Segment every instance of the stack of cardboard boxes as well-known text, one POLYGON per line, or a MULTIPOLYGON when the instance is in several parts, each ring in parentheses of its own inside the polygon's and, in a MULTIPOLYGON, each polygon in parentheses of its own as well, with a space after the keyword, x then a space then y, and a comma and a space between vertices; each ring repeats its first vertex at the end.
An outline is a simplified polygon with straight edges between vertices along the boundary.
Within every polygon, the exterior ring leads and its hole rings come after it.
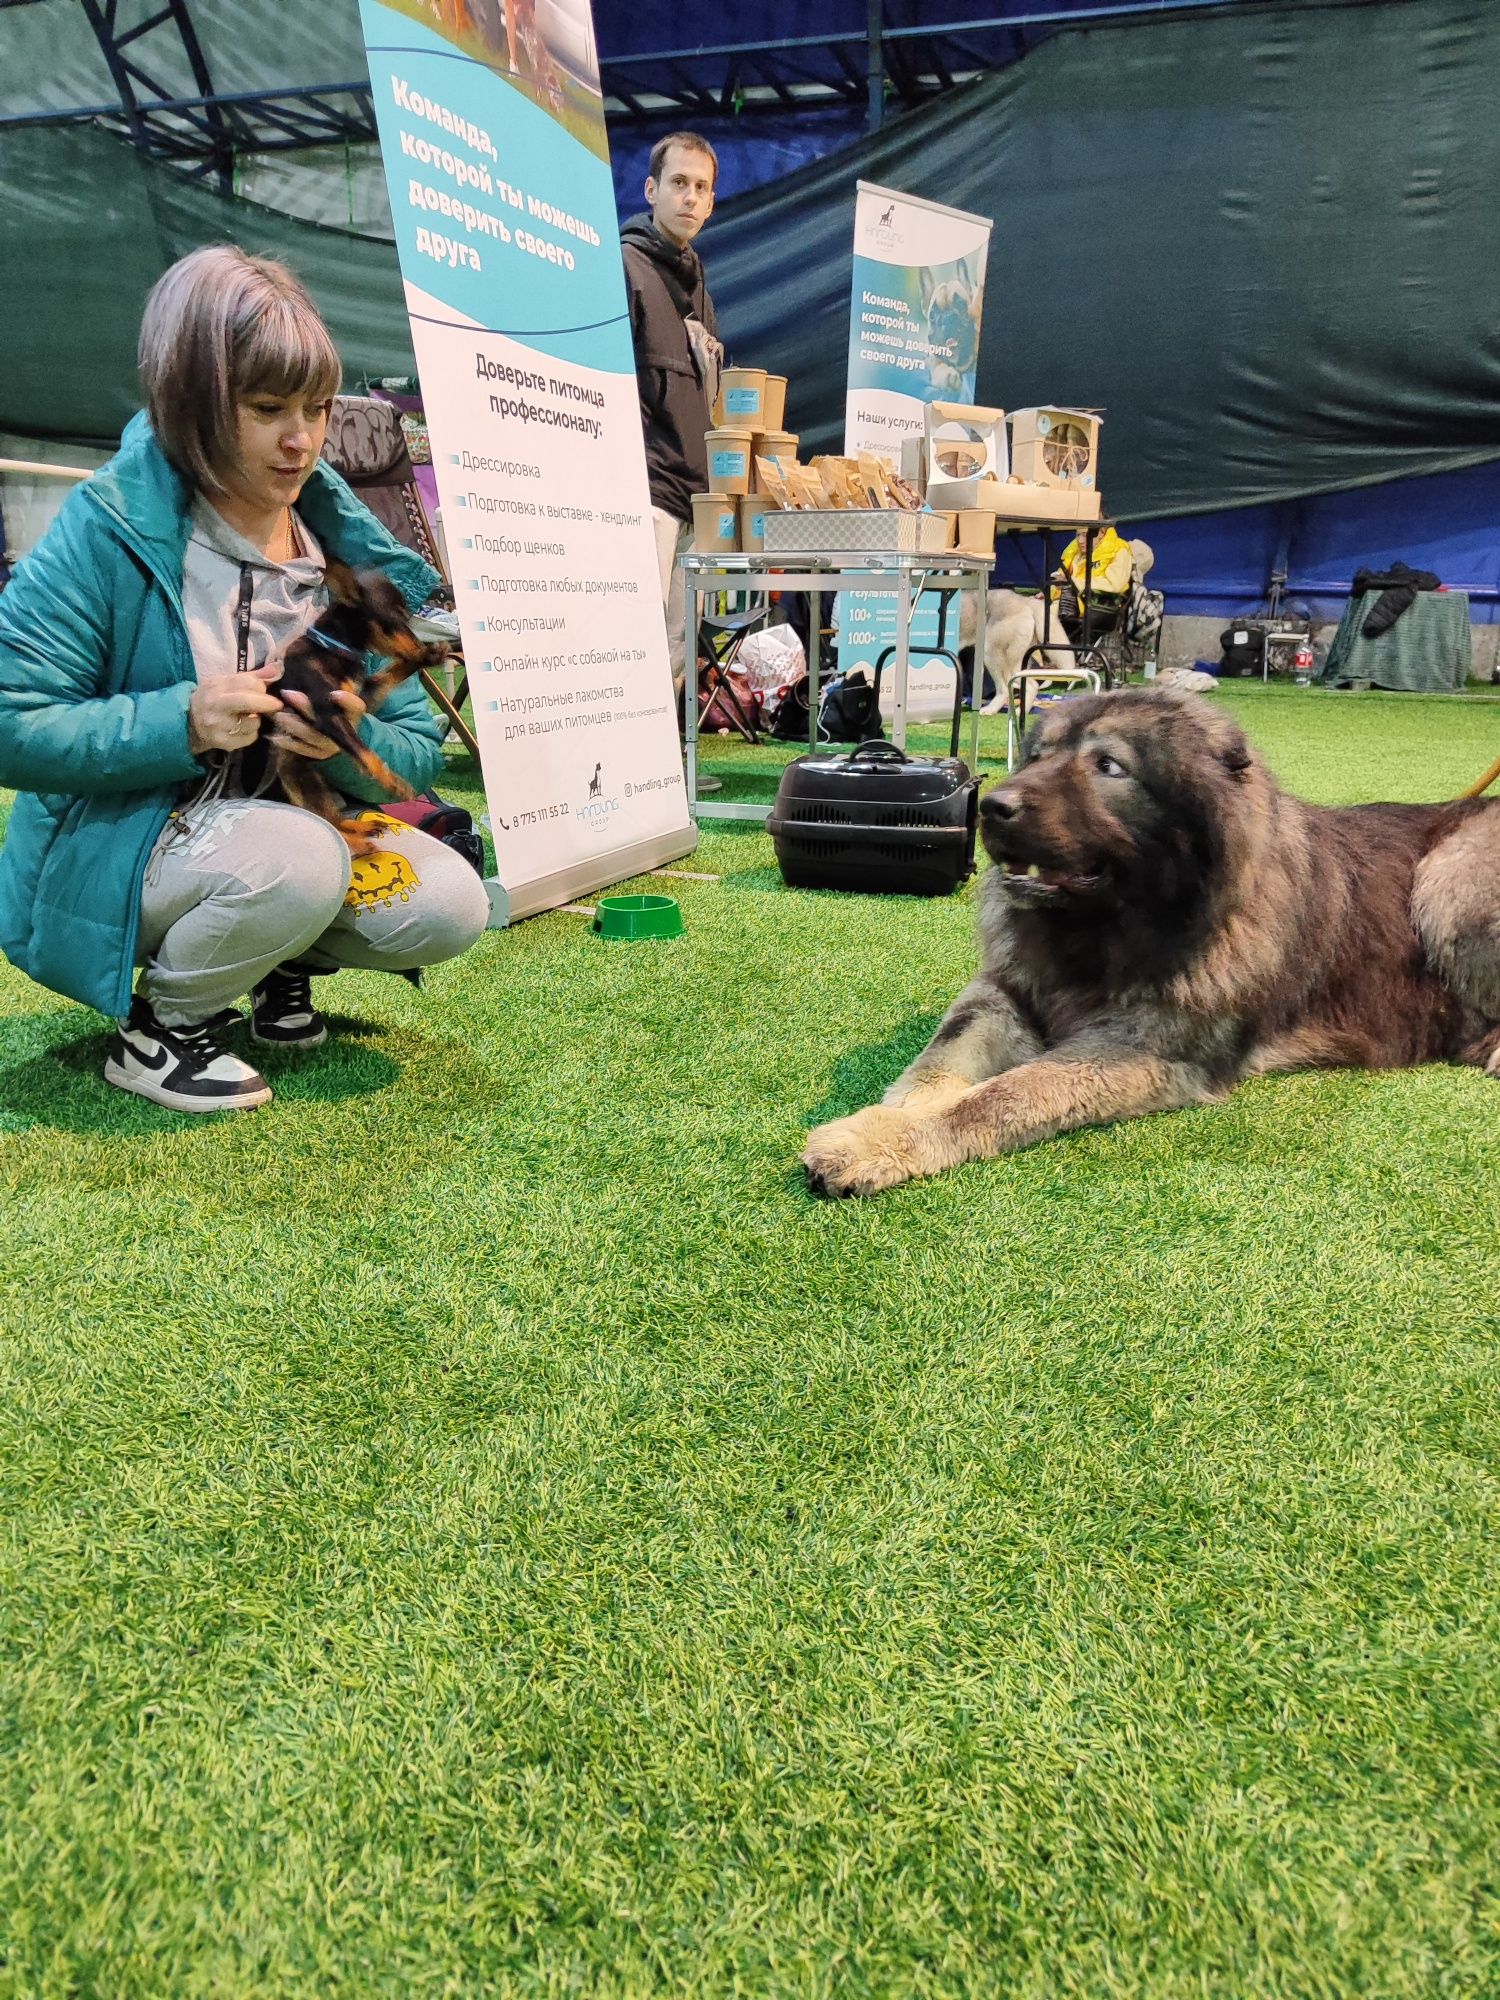
POLYGON ((967 553, 990 554, 998 526, 1044 521, 1084 523, 1099 520, 1101 501, 1096 477, 1101 419, 1099 412, 1043 406, 1012 412, 1008 432, 1005 413, 997 409, 937 402, 927 406, 924 431, 903 441, 902 470, 921 487, 927 505, 934 510, 958 513, 956 545, 967 553))
POLYGON ((798 435, 783 429, 787 380, 756 369, 727 369, 713 413, 716 426, 706 434, 710 492, 694 498, 694 547, 703 553, 758 551, 767 545, 766 516, 783 512, 819 516, 823 525, 778 523, 770 539, 776 550, 825 548, 832 551, 957 549, 966 554, 991 555, 998 526, 1034 522, 1093 522, 1101 517, 1097 465, 1101 415, 1096 411, 1038 405, 1007 415, 1001 409, 937 402, 927 406, 923 431, 904 440, 899 475, 874 454, 815 457, 807 467, 798 463, 798 435), (906 526, 882 516, 919 513, 923 520, 906 526))

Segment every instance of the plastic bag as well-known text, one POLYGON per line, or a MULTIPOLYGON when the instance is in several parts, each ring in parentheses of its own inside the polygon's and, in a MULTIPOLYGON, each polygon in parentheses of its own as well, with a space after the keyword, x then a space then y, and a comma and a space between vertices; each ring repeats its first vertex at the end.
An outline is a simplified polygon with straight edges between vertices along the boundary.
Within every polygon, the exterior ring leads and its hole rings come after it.
POLYGON ((762 628, 746 635, 737 649, 734 664, 747 678, 751 686, 763 695, 785 688, 806 677, 807 667, 802 642, 790 625, 782 624, 762 628))

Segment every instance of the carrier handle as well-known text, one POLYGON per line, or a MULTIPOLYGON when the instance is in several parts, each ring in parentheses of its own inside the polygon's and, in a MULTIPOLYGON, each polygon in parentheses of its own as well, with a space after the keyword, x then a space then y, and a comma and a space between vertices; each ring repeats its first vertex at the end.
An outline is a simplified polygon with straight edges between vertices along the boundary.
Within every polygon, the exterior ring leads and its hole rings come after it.
POLYGON ((851 763, 862 759, 870 761, 904 762, 909 761, 906 752, 882 738, 874 738, 860 743, 847 755, 845 761, 851 763))

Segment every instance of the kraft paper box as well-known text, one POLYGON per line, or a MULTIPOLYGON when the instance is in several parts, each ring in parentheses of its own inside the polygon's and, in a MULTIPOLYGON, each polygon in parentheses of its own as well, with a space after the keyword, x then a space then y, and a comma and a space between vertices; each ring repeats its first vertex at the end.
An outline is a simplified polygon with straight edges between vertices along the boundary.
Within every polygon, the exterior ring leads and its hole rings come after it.
POLYGON ((1045 406, 1013 411, 1011 418, 1012 469, 1030 485, 1098 489, 1098 450, 1101 419, 1098 412, 1052 406, 1045 406))
POLYGON ((955 484, 978 480, 1005 481, 1010 471, 1004 410, 939 401, 928 404, 924 410, 923 467, 930 504, 956 508, 970 504, 958 499, 934 499, 930 489, 937 483, 955 484))
POLYGON ((992 477, 974 477, 958 479, 934 479, 929 481, 926 496, 927 505, 936 512, 979 511, 1001 512, 1006 496, 1024 489, 1009 486, 992 477))
POLYGON ((1097 495, 1092 496, 1095 503, 1095 515, 1079 516, 1080 502, 1088 498, 1076 489, 1010 483, 998 488, 992 510, 1001 522, 1070 522, 1083 518, 1096 518, 1097 495))

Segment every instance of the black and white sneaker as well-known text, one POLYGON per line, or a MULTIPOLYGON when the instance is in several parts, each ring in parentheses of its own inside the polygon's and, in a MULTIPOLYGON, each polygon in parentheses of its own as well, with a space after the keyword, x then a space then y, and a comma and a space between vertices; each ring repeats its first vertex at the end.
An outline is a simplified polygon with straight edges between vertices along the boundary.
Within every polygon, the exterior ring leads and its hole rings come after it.
POLYGON ((250 1031, 252 1039, 266 1045, 292 1049, 310 1049, 322 1045, 328 1038, 327 1022, 312 1003, 310 974, 290 964, 273 970, 251 993, 250 1031))
POLYGON ((134 997, 129 1014, 119 1025, 103 1071, 108 1082, 174 1110, 197 1113, 256 1108, 272 1099, 272 1089, 252 1066, 225 1049, 217 1039, 215 1023, 207 1022, 185 1027, 164 1027, 143 997, 134 997))

